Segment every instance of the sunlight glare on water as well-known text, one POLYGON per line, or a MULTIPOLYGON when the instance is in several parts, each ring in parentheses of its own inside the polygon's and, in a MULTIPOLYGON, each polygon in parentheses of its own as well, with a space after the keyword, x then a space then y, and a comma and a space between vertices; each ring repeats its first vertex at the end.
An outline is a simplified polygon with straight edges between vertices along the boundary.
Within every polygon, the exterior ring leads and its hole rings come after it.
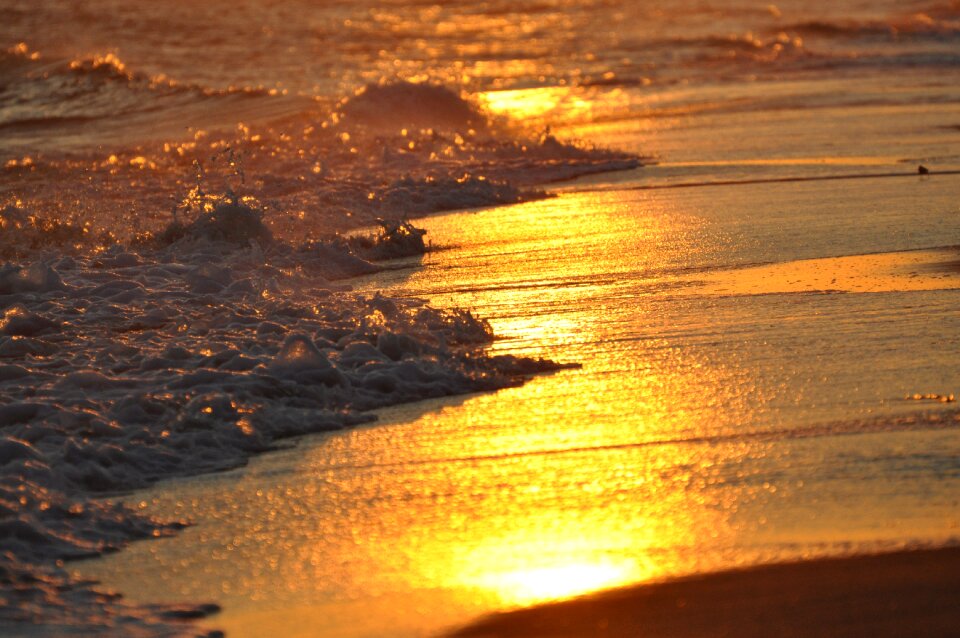
POLYGON ((255 459, 246 471, 168 486, 147 497, 154 515, 204 521, 175 539, 139 544, 84 571, 130 593, 143 581, 163 584, 143 594, 150 599, 204 599, 214 590, 225 611, 210 623, 242 637, 282 626, 288 635, 379 636, 386 626, 397 635, 427 636, 483 613, 644 581, 769 561, 941 541, 955 533, 956 476, 942 471, 960 451, 949 427, 953 413, 920 413, 903 395, 941 386, 950 373, 950 349, 931 346, 955 318, 955 291, 846 295, 722 295, 702 282, 735 265, 802 258, 831 249, 842 255, 893 241, 857 216, 909 225, 903 206, 921 188, 934 211, 913 243, 929 247, 950 221, 952 181, 879 186, 867 196, 839 187, 803 184, 653 192, 623 190, 576 193, 517 206, 438 216, 422 221, 440 247, 417 268, 388 271, 369 280, 370 287, 476 309, 503 338, 492 345, 493 353, 520 353, 582 364, 496 393, 396 407, 381 411, 382 423, 305 442, 297 449, 255 459), (768 214, 774 203, 831 244, 810 246, 768 214), (903 310, 918 302, 927 309, 923 316, 903 310), (852 345, 850 334, 872 335, 852 345))
MULTIPOLYGON (((464 308, 489 320, 497 337, 489 353, 540 357, 577 365, 495 393, 440 399, 381 410, 379 424, 301 440, 298 447, 256 457, 243 470, 164 484, 136 494, 144 512, 160 519, 196 521, 175 538, 145 542, 75 569, 142 603, 216 600, 224 611, 206 623, 233 636, 427 637, 488 613, 628 584, 768 562, 956 541, 958 531, 958 413, 947 406, 903 399, 951 390, 957 383, 957 269, 927 273, 932 247, 944 262, 955 253, 957 180, 949 175, 917 177, 920 160, 942 171, 958 167, 956 30, 949 16, 926 28, 898 3, 780 1, 775 8, 684 1, 667 7, 616 1, 485 2, 445 4, 236 0, 142 3, 110 0, 98 17, 82 3, 37 0, 42 11, 25 12, 0 30, 35 33, 31 48, 92 63, 101 46, 116 47, 103 93, 93 92, 93 120, 80 119, 81 141, 99 149, 111 122, 134 142, 190 124, 189 141, 163 147, 172 158, 215 141, 203 128, 236 125, 249 149, 264 149, 249 186, 278 219, 317 219, 292 226, 299 239, 359 205, 377 199, 365 181, 389 169, 402 190, 414 143, 387 90, 371 109, 405 139, 400 149, 379 148, 354 174, 336 175, 358 139, 345 130, 327 147, 307 135, 328 125, 329 105, 385 80, 438 81, 527 131, 518 148, 574 137, 652 158, 645 167, 556 187, 556 198, 419 219, 436 251, 354 284, 363 295, 415 296, 442 308, 464 308), (896 180, 760 184, 759 180, 869 172, 902 172, 896 180), (168 75, 189 88, 157 85, 173 105, 157 124, 140 80, 168 75), (83 23, 63 53, 48 22, 83 23), (293 117, 295 135, 261 125, 279 116, 293 117), (898 25, 913 25, 908 37, 891 37, 898 25), (893 251, 922 250, 911 263, 893 251)), ((425 152, 424 185, 441 169, 453 176, 540 173, 527 156, 448 158, 425 152)), ((164 182, 141 151, 91 166, 125 167, 164 182)), ((431 140, 444 122, 414 99, 412 109, 431 140)), ((166 206, 170 194, 158 185, 153 195, 166 206)))
POLYGON ((577 89, 565 87, 541 87, 541 88, 488 91, 482 94, 480 98, 485 107, 494 115, 505 116, 530 123, 537 121, 556 124, 566 121, 582 121, 590 119, 592 113, 601 107, 599 96, 588 99, 577 89))

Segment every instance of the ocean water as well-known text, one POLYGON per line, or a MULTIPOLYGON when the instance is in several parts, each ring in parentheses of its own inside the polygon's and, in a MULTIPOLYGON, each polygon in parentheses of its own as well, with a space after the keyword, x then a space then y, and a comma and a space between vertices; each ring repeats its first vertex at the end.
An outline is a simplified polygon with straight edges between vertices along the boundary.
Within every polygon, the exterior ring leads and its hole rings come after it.
MULTIPOLYGON (((910 395, 954 392, 958 283, 955 273, 925 291, 909 287, 930 263, 909 268, 903 279, 856 280, 874 290, 727 294, 704 279, 719 272, 690 255, 710 235, 726 249, 699 254, 704 261, 732 254, 751 264, 778 253, 787 262, 807 253, 794 243, 795 226, 778 224, 761 242, 730 241, 748 227, 763 225, 767 202, 789 200, 783 213, 812 225, 819 217, 843 254, 883 249, 866 221, 880 219, 900 232, 896 250, 933 246, 954 221, 956 184, 909 180, 851 194, 846 184, 753 185, 644 192, 571 193, 555 200, 432 217, 421 223, 451 244, 411 269, 375 275, 360 286, 475 308, 501 337, 491 351, 580 362, 583 367, 533 379, 520 388, 386 409, 379 422, 256 459, 242 471, 169 484, 142 494, 146 507, 161 517, 198 522, 175 538, 140 544, 79 571, 146 600, 204 599, 212 591, 225 610, 207 622, 234 635, 264 634, 352 636, 437 635, 483 614, 628 584, 767 562, 954 544, 958 536, 957 499, 960 494, 956 404, 905 399, 910 395), (901 233, 915 223, 912 202, 920 196, 940 213, 909 243, 901 233), (745 197, 758 206, 748 214, 739 208, 745 197)), ((843 277, 844 262, 831 266, 832 277, 843 277)))
POLYGON ((237 635, 432 636, 483 614, 631 583, 771 561, 956 543, 958 536, 958 289, 957 217, 960 212, 960 6, 956 2, 674 3, 668 7, 626 2, 229 2, 37 2, 0 5, 0 253, 0 358, 0 548, 4 556, 3 631, 174 634, 199 630, 185 621, 223 609, 200 625, 237 635), (331 236, 407 215, 426 230, 432 252, 376 247, 331 236), (158 537, 94 561, 60 561, 95 556, 142 537, 158 537), (279 439, 302 434, 297 446, 275 452, 279 439))

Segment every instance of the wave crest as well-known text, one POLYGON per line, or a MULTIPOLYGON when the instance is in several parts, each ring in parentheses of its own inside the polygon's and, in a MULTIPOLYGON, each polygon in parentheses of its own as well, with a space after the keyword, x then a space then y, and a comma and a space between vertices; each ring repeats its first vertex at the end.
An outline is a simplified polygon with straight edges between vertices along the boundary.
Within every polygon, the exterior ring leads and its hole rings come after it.
POLYGON ((206 113, 206 120, 229 108, 230 102, 240 98, 270 98, 277 92, 264 89, 247 87, 220 89, 181 83, 165 75, 153 76, 131 69, 114 53, 71 59, 58 58, 47 59, 23 42, 0 53, 0 127, 5 133, 0 149, 51 149, 65 150, 76 144, 88 147, 101 144, 113 136, 142 142, 145 132, 152 130, 182 131, 184 119, 196 119, 206 113))
POLYGON ((895 39, 899 38, 930 39, 952 38, 960 35, 960 2, 949 2, 931 5, 919 11, 892 17, 886 20, 809 20, 781 26, 785 31, 808 36, 851 39, 856 38, 878 38, 895 39))
POLYGON ((362 127, 377 131, 397 132, 403 129, 419 130, 428 129, 461 132, 486 130, 488 126, 487 118, 476 105, 464 96, 443 85, 402 81, 393 81, 367 85, 341 103, 335 116, 337 122, 350 127, 362 127))

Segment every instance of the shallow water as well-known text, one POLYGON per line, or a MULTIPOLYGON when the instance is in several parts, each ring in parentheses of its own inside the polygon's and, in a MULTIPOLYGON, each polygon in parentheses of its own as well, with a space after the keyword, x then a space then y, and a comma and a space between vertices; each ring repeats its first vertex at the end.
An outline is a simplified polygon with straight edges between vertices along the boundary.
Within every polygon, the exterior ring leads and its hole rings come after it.
POLYGON ((150 512, 200 523, 175 539, 139 545, 84 572, 130 592, 138 582, 158 583, 137 596, 196 599, 214 591, 226 610, 211 622, 235 635, 254 635, 272 626, 294 635, 429 635, 483 613, 627 583, 770 561, 956 542, 960 413, 951 404, 905 400, 906 395, 951 392, 956 388, 958 274, 947 269, 936 290, 792 294, 724 294, 702 281, 736 274, 739 265, 936 246, 953 223, 959 180, 914 178, 883 180, 868 190, 831 182, 565 193, 555 200, 424 219, 432 237, 445 245, 420 266, 377 277, 366 285, 476 309, 502 337, 492 351, 578 361, 582 366, 489 395, 390 409, 380 414, 381 423, 259 459, 241 473, 173 485, 145 496, 150 512), (930 212, 922 229, 914 229, 919 198, 930 212))

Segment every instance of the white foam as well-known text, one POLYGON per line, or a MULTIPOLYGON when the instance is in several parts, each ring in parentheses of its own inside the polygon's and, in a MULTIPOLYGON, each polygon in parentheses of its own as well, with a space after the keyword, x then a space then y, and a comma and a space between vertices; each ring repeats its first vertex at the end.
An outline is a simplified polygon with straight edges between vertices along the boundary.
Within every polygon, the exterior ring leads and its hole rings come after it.
MULTIPOLYGON (((116 613, 136 620, 136 627, 164 626, 167 611, 130 607, 71 582, 56 560, 98 554, 140 537, 170 533, 180 526, 144 519, 132 510, 94 498, 139 488, 165 477, 213 471, 241 465, 250 454, 269 449, 278 438, 351 426, 371 419, 369 410, 395 403, 512 384, 516 376, 494 360, 460 353, 492 339, 489 326, 467 313, 436 310, 417 300, 361 296, 327 280, 377 268, 352 254, 344 241, 293 247, 273 240, 256 224, 222 233, 223 211, 191 227, 168 245, 92 252, 50 263, 37 260, 5 265, 0 277, 0 469, 0 572, 0 596, 18 596, 17 582, 30 581, 35 603, 13 602, 0 610, 0 624, 24 621, 27 608, 50 622, 90 629, 117 622, 116 613)), ((234 204, 229 214, 254 219, 241 206, 234 204)))
MULTIPOLYGON (((351 426, 371 419, 370 411, 388 404, 513 385, 520 376, 551 368, 550 363, 484 357, 479 350, 493 338, 488 324, 466 312, 436 310, 417 300, 359 296, 339 281, 380 270, 373 260, 422 254, 428 248, 422 231, 405 222, 383 221, 443 210, 510 203, 546 195, 529 187, 560 177, 638 165, 634 156, 579 148, 548 137, 539 140, 496 125, 466 96, 442 86, 396 82, 369 86, 341 104, 334 115, 318 118, 312 104, 304 119, 279 122, 254 134, 242 126, 238 139, 198 133, 193 142, 85 157, 89 161, 42 159, 53 179, 32 181, 30 197, 0 210, 0 256, 14 261, 0 265, 0 597, 15 601, 0 608, 0 626, 42 617, 45 624, 93 634, 106 626, 169 633, 168 619, 205 611, 131 607, 71 581, 55 560, 102 553, 135 539, 178 529, 99 499, 148 485, 161 478, 233 468, 285 437, 351 426), (228 189, 244 187, 243 170, 256 175, 259 204, 228 189), (383 232, 371 239, 335 235, 379 221, 383 232), (156 214, 155 203, 180 200, 171 218, 156 214), (64 211, 64 204, 90 200, 93 208, 64 211), (119 188, 114 199, 97 190, 107 183, 119 188), (210 151, 230 160, 214 166, 210 151), (177 189, 196 180, 187 195, 177 189)), ((113 74, 125 85, 130 78, 115 64, 80 71, 113 74)))

